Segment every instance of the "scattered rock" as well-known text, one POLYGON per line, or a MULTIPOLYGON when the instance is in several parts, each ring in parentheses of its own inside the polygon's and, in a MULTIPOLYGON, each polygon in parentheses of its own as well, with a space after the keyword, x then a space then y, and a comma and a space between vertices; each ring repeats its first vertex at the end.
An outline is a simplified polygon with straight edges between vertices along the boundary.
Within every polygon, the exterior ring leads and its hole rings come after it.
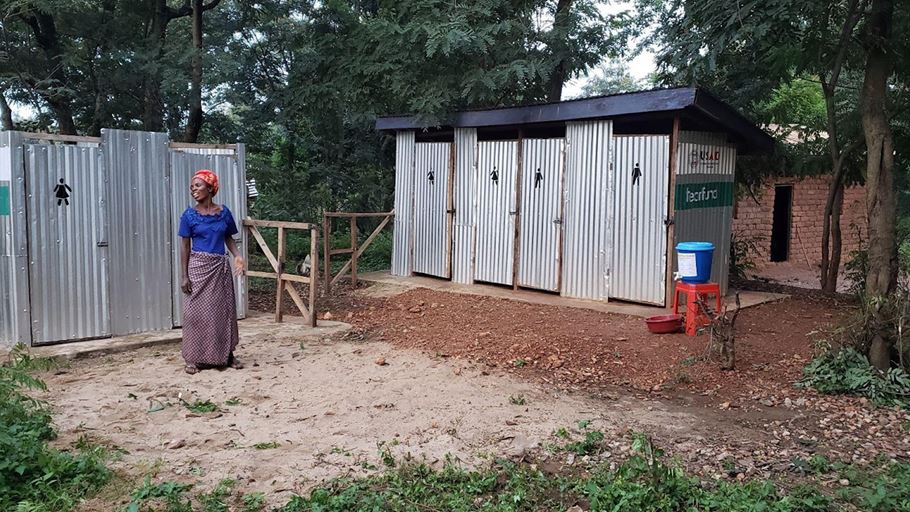
POLYGON ((169 442, 166 446, 168 449, 172 449, 173 450, 182 448, 186 446, 186 441, 182 439, 178 440, 173 440, 169 442))
POLYGON ((323 315, 323 319, 326 320, 331 320, 333 317, 332 313, 328 312, 325 312, 323 315))
POLYGON ((376 359, 375 364, 380 366, 384 366, 388 365, 385 358, 384 357, 380 357, 376 359))

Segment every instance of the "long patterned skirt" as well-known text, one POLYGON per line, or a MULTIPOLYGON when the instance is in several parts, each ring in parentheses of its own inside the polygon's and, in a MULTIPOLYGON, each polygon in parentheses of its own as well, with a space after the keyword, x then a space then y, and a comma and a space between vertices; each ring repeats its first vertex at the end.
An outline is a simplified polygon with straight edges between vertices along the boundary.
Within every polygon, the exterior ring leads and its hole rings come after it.
POLYGON ((188 275, 192 287, 190 295, 184 295, 184 312, 182 354, 187 364, 222 366, 227 365, 229 357, 237 346, 239 340, 236 314, 235 293, 230 264, 226 256, 199 252, 192 252, 189 260, 188 275))

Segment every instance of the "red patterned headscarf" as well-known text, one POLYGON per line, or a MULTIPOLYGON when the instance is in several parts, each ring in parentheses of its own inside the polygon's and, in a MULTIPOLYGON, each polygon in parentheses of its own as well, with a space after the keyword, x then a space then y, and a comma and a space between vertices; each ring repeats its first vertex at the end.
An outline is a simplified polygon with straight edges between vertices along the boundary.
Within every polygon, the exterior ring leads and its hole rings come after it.
POLYGON ((219 180, 216 174, 211 171, 206 169, 202 169, 197 171, 193 176, 193 180, 200 179, 210 186, 212 190, 212 196, 217 195, 219 188, 219 180))

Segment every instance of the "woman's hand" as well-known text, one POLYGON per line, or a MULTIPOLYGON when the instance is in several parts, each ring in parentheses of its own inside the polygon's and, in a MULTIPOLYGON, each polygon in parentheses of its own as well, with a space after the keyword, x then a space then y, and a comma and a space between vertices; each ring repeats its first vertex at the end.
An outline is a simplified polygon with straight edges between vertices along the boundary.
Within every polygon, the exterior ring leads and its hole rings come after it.
POLYGON ((183 293, 188 295, 192 293, 192 287, 191 282, 188 277, 184 277, 182 280, 181 288, 183 292, 183 293))
POLYGON ((240 256, 234 256, 234 275, 239 276, 243 274, 245 269, 245 264, 244 259, 240 256))

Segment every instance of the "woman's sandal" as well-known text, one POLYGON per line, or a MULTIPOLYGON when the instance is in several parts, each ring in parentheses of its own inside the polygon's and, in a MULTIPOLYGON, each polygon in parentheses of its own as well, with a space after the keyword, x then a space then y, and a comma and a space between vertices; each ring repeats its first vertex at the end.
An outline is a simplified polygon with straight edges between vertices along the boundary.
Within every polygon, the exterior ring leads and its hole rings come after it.
POLYGON ((191 364, 187 364, 185 367, 185 371, 186 373, 191 375, 195 374, 199 372, 199 368, 195 365, 191 364))
POLYGON ((233 369, 239 370, 244 368, 244 365, 237 359, 232 354, 229 356, 228 363, 228 367, 232 368, 233 369))

